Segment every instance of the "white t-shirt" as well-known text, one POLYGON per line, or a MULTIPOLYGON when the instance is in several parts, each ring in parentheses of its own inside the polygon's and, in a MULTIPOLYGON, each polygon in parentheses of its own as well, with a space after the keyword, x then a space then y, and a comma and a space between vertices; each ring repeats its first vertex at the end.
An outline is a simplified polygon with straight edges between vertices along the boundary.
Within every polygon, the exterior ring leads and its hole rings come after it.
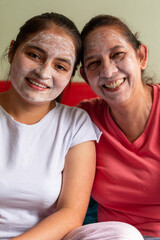
POLYGON ((94 140, 98 141, 101 134, 99 130, 91 121, 88 115, 85 111, 75 107, 70 107, 57 103, 56 102, 56 107, 49 112, 46 116, 37 123, 32 125, 23 124, 16 121, 0 106, 0 239, 9 239, 26 231, 35 225, 41 220, 55 211, 55 204, 61 190, 62 176, 65 160, 65 156, 70 148, 85 141, 94 140))

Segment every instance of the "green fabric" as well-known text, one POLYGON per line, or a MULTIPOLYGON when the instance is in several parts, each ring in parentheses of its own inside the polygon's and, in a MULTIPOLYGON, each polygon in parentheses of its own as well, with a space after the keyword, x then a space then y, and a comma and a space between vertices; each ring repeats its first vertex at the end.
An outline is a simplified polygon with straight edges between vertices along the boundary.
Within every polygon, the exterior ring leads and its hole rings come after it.
POLYGON ((98 205, 96 201, 91 197, 90 200, 88 208, 85 219, 84 220, 83 225, 84 225, 97 222, 97 211, 98 205))

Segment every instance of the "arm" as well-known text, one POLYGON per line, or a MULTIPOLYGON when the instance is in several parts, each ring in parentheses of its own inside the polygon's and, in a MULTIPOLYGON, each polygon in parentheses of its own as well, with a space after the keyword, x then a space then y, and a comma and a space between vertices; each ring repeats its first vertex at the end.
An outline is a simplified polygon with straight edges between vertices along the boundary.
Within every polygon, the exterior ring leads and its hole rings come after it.
POLYGON ((63 173, 63 180, 61 192, 57 204, 57 211, 53 214, 49 216, 42 221, 34 227, 21 235, 11 239, 14 240, 51 240, 55 239, 59 240, 63 238, 67 233, 78 227, 82 225, 88 205, 89 200, 94 177, 95 173, 95 163, 96 159, 95 152, 95 144, 92 140, 75 146, 70 149, 66 157, 65 165, 63 173))

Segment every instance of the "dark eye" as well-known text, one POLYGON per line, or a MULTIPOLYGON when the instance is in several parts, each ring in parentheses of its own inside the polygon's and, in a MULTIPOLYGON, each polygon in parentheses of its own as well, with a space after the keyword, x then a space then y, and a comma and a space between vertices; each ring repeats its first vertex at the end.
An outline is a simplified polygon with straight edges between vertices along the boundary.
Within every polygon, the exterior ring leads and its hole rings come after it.
POLYGON ((61 65, 57 64, 59 65, 56 65, 57 69, 58 69, 62 71, 67 71, 65 67, 61 65))
POLYGON ((40 59, 40 57, 35 53, 29 53, 29 57, 30 56, 33 58, 40 59))
POLYGON ((115 53, 110 57, 113 59, 119 60, 123 59, 123 58, 125 54, 125 52, 119 52, 121 51, 115 53))
POLYGON ((100 60, 96 60, 96 61, 89 62, 86 67, 89 69, 94 69, 98 66, 100 65, 100 60))
POLYGON ((30 59, 33 60, 40 60, 41 58, 40 54, 37 53, 33 51, 26 51, 26 55, 29 56, 30 59))

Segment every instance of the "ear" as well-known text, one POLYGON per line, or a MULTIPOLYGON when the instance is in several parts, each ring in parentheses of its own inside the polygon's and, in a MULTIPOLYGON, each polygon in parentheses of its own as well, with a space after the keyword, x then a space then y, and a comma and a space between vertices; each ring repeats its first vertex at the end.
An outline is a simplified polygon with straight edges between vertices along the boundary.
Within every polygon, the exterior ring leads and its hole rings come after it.
POLYGON ((141 70, 144 70, 146 68, 148 57, 148 51, 147 47, 143 44, 142 43, 139 47, 138 52, 137 51, 140 62, 141 70))
POLYGON ((80 69, 80 73, 82 77, 85 81, 88 85, 89 84, 88 80, 83 67, 81 65, 80 69))
POLYGON ((13 46, 15 41, 13 39, 10 44, 8 55, 8 59, 10 64, 12 63, 12 52, 13 46))

